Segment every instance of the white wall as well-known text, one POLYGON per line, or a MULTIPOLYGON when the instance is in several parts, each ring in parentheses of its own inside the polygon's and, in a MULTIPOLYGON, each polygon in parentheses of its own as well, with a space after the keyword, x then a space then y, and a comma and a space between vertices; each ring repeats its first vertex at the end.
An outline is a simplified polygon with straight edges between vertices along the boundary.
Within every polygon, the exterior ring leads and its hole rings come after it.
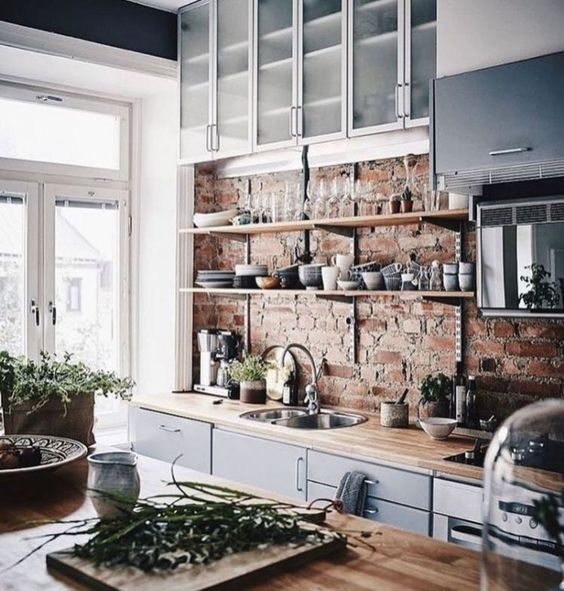
POLYGON ((170 89, 142 100, 140 183, 140 198, 137 229, 138 235, 137 332, 136 336, 137 348, 136 373, 137 391, 141 394, 156 394, 173 390, 175 362, 176 228, 176 171, 178 131, 176 82, 171 80, 170 89))
POLYGON ((437 0, 438 27, 437 32, 437 76, 444 76, 560 51, 564 51, 564 0, 437 0))

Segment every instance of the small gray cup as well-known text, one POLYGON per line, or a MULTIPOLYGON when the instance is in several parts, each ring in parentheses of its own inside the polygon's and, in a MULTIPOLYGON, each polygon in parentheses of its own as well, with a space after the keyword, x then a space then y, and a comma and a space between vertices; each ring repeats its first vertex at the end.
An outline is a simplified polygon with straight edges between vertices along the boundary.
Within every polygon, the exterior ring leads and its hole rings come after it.
POLYGON ((397 404, 392 401, 382 401, 380 408, 380 422, 383 427, 400 428, 409 426, 409 404, 405 403, 397 404))

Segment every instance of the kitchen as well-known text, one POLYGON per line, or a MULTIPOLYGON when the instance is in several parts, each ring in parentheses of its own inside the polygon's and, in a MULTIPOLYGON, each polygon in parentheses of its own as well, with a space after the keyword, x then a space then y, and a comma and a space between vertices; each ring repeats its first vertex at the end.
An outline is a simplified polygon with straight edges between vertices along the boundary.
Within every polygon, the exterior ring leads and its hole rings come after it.
MULTIPOLYGON (((80 446, 65 451, 73 461, 55 471, 41 471, 42 465, 1 470, 0 565, 5 589, 127 588, 171 584, 191 588, 230 588, 558 589, 563 540, 562 398, 564 394, 563 143, 560 135, 564 8, 556 0, 457 3, 453 0, 218 0, 134 2, 101 0, 78 7, 65 0, 49 15, 31 1, 0 7, 2 136, 10 138, 0 155, 0 205, 12 212, 0 218, 4 236, 14 236, 14 207, 27 203, 25 286, 7 303, 5 318, 24 307, 24 326, 8 323, 0 335, 0 370, 5 437, 32 433, 92 444, 93 424, 97 443, 85 459, 80 446), (64 536, 9 569, 40 543, 30 537, 62 530, 63 524, 37 525, 36 520, 89 519, 104 511, 92 490, 106 483, 103 469, 134 475, 107 491, 140 497, 163 493, 170 478, 222 486, 321 510, 327 524, 348 536, 349 548, 305 559, 272 545, 261 562, 252 549, 241 572, 242 554, 158 574, 130 566, 102 567, 58 552, 74 545, 64 536), (57 99, 80 111, 88 95, 88 114, 99 113, 95 126, 83 128, 103 149, 86 157, 70 135, 50 143, 43 155, 24 156, 23 126, 18 127, 14 102, 58 110, 57 99), (8 412, 8 397, 42 390, 44 375, 28 380, 29 363, 20 354, 76 384, 77 372, 98 391, 132 400, 118 403, 111 397, 40 420, 43 410, 8 412), (88 368, 41 359, 42 352, 72 354, 88 368), (114 117, 113 135, 102 135, 107 113, 114 117), (66 154, 48 154, 64 141, 75 147, 66 154), (142 490, 135 488, 135 460, 142 490)), ((14 238, 0 245, 0 255, 14 252, 14 238)), ((24 460, 16 445, 2 453, 24 460)))

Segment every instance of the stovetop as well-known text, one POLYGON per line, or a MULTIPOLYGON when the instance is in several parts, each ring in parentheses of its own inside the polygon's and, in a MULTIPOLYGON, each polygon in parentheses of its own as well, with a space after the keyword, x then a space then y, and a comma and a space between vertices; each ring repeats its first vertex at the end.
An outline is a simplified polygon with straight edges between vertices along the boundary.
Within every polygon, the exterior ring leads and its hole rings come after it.
MULTIPOLYGON (((557 441, 544 435, 540 437, 517 439, 505 450, 513 464, 564 474, 564 441, 557 441)), ((443 458, 447 461, 479 467, 483 467, 487 446, 479 438, 474 444, 474 449, 443 458)))

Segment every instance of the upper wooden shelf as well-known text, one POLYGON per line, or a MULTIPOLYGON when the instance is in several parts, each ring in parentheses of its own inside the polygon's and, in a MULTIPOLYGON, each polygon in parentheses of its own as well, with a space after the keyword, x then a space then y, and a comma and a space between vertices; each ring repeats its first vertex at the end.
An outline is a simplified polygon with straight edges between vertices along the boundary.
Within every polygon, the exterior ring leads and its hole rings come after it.
POLYGON ((468 219, 468 209, 459 209, 457 210, 429 211, 418 211, 409 213, 333 218, 257 224, 258 223, 237 226, 231 225, 225 226, 198 228, 188 228, 180 229, 181 233, 197 235, 232 235, 239 236, 275 233, 293 232, 320 229, 339 233, 339 229, 345 232, 354 228, 406 225, 424 222, 452 229, 456 229, 459 222, 463 221, 468 219))

